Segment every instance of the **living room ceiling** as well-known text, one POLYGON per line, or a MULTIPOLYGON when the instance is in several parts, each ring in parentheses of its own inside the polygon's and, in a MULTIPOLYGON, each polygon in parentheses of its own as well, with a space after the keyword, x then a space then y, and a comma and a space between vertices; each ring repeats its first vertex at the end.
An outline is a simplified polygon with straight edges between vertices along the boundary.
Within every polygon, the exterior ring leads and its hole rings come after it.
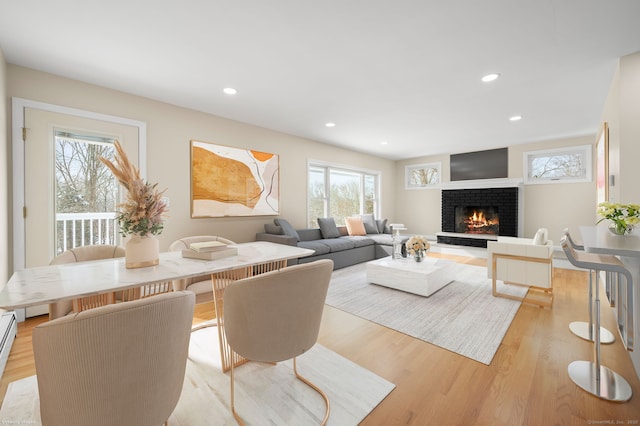
POLYGON ((284 1, 217 1, 160 2, 148 0, 60 0, 54 1, 0 0, 0 45, 8 62, 129 93, 394 160, 427 155, 475 151, 543 140, 591 134, 597 134, 606 97, 620 56, 640 51, 640 2, 636 0, 539 0, 377 1, 368 0, 284 1), (487 73, 500 73, 500 77, 489 84, 480 81, 487 73), (237 90, 236 96, 222 93, 228 86, 237 90), (523 116, 518 122, 508 120, 515 115, 523 116))

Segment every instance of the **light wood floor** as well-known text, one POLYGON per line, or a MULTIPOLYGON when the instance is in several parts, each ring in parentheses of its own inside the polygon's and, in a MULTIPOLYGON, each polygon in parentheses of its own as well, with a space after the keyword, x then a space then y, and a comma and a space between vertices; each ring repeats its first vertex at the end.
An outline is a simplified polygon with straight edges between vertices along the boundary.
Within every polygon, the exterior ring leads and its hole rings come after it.
MULTIPOLYGON (((586 319, 586 273, 556 268, 554 272, 554 306, 549 310, 523 304, 516 316, 491 364, 487 366, 440 348, 327 306, 325 310, 319 338, 321 344, 392 382, 397 386, 361 424, 369 425, 535 425, 640 424, 640 384, 629 356, 619 341, 602 347, 603 364, 615 370, 630 382, 634 395, 630 402, 620 404, 601 400, 581 390, 567 376, 567 365, 574 360, 592 360, 592 345, 572 335, 567 328, 570 321, 586 319)), ((31 329, 47 319, 41 316, 21 324, 0 385, 0 397, 3 398, 9 382, 35 374, 31 344, 31 329)), ((212 304, 196 306, 194 323, 213 318, 216 314, 212 304)), ((614 318, 608 305, 602 304, 603 326, 615 331, 614 318)), ((486 265, 485 260, 451 255, 432 255, 444 257, 464 263, 486 265)))

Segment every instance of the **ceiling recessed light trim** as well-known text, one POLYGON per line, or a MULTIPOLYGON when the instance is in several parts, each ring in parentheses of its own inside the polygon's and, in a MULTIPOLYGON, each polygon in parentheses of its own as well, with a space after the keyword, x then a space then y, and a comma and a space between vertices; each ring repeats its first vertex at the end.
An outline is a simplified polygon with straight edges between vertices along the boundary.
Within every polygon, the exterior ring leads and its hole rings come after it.
POLYGON ((223 92, 228 95, 233 95, 237 94, 237 90, 233 88, 229 87, 227 87, 223 89, 223 92))
POLYGON ((326 125, 324 126, 331 128, 336 126, 336 124, 332 122, 328 122, 324 124, 326 125))
POLYGON ((491 73, 482 77, 482 82, 491 82, 497 80, 500 76, 500 74, 498 73, 491 73))
POLYGON ((513 121, 518 121, 522 120, 523 117, 520 115, 514 115, 509 118, 510 121, 515 122, 513 121))

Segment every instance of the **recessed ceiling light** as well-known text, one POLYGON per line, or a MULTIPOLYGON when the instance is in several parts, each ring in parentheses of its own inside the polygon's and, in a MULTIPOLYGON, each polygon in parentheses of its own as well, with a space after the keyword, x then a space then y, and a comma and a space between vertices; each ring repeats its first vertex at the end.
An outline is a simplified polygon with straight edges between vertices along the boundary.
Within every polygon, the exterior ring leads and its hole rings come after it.
POLYGON ((383 145, 387 145, 388 143, 388 141, 381 141, 380 144, 383 145))
POLYGON ((512 121, 518 121, 522 119, 523 117, 519 115, 517 115, 510 117, 509 120, 512 121))
POLYGON ((500 76, 500 74, 496 73, 493 73, 483 76, 481 80, 484 82, 490 82, 495 80, 499 78, 500 76))
POLYGON ((237 94, 237 90, 233 88, 228 87, 223 89, 223 92, 228 95, 233 95, 237 94))
POLYGON ((336 125, 336 124, 332 122, 328 122, 324 125, 327 127, 335 127, 336 125))

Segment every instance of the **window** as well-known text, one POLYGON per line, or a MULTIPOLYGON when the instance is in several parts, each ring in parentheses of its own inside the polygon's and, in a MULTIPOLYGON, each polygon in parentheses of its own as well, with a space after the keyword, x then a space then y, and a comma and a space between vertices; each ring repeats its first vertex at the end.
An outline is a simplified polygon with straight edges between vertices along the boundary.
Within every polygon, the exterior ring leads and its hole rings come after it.
POLYGON ((413 189, 436 188, 440 186, 441 167, 441 163, 426 163, 428 164, 409 165, 405 167, 405 189, 413 189))
POLYGON ((569 147, 549 150, 528 152, 524 153, 525 184, 550 183, 589 182, 592 180, 592 148, 589 144, 583 146, 569 147))
POLYGON ((116 204, 118 200, 118 183, 114 175, 98 158, 103 157, 113 160, 114 154, 113 138, 76 134, 55 130, 55 174, 56 182, 55 195, 56 221, 55 234, 57 255, 68 249, 84 245, 101 244, 115 244, 118 238, 115 217, 116 204))
POLYGON ((360 214, 377 214, 379 210, 379 172, 374 172, 351 169, 343 166, 336 166, 318 163, 310 163, 308 167, 308 227, 313 228, 317 227, 317 218, 333 217, 338 225, 344 225, 344 217, 360 214))

